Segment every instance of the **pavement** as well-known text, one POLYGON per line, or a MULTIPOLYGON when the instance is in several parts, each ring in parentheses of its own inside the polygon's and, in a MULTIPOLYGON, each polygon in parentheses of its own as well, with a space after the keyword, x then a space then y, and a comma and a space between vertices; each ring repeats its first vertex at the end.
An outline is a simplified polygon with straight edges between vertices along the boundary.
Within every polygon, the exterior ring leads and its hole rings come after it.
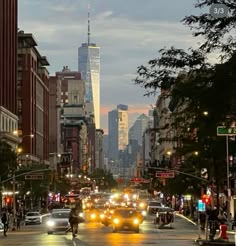
MULTIPOLYGON (((197 245, 212 245, 216 246, 221 245, 236 246, 236 230, 232 230, 232 223, 229 223, 227 229, 227 234, 232 235, 234 235, 234 240, 213 240, 215 241, 205 240, 200 238, 195 241, 197 245)), ((177 212, 176 215, 183 218, 184 219, 188 221, 193 224, 193 225, 198 226, 198 224, 192 220, 185 216, 177 212)), ((219 234, 219 230, 217 230, 217 234, 215 235, 219 234)), ((231 237, 232 239, 232 236, 231 237)))

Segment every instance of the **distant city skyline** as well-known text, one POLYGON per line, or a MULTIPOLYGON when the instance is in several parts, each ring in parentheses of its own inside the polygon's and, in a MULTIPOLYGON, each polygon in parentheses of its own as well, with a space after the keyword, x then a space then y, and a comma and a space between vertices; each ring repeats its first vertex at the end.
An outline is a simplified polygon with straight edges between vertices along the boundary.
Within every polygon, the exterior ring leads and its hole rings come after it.
POLYGON ((18 4, 19 6, 19 28, 33 34, 37 40, 40 49, 47 57, 50 63, 49 71, 52 76, 56 71, 60 71, 63 66, 69 66, 73 71, 77 70, 78 64, 77 50, 79 46, 87 41, 87 24, 88 4, 90 4, 91 28, 91 41, 99 45, 101 60, 101 128, 105 130, 108 124, 108 112, 114 108, 119 104, 125 104, 129 106, 129 126, 142 113, 147 114, 151 108, 150 104, 155 105, 156 97, 142 97, 146 93, 145 89, 133 84, 132 80, 137 76, 136 71, 138 66, 145 64, 151 59, 158 57, 158 50, 164 47, 174 46, 178 48, 186 49, 190 47, 196 47, 201 40, 192 36, 192 32, 180 22, 186 15, 195 14, 200 10, 194 9, 195 0, 181 0, 181 2, 170 0, 150 0, 147 2, 139 0, 129 0, 124 3, 123 1, 111 0, 105 2, 84 0, 39 0, 35 1, 29 0, 20 0, 18 4))

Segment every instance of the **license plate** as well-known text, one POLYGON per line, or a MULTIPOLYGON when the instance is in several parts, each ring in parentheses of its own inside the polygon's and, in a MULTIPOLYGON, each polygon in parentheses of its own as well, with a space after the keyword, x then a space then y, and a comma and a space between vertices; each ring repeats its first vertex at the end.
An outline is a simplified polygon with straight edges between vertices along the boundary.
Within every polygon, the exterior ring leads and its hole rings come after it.
POLYGON ((124 229, 129 229, 129 227, 128 226, 124 226, 124 229))

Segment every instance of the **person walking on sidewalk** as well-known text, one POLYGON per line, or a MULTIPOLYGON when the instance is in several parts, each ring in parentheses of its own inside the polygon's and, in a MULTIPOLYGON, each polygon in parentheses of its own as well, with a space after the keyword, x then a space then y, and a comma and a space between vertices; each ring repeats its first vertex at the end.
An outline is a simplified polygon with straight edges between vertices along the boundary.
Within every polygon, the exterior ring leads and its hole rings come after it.
POLYGON ((4 230, 3 233, 4 231, 4 236, 7 236, 7 234, 6 234, 9 228, 9 215, 7 209, 3 212, 3 214, 1 220, 4 226, 4 230))
POLYGON ((20 230, 21 219, 21 215, 19 211, 16 216, 16 225, 17 225, 16 229, 19 230, 20 230))

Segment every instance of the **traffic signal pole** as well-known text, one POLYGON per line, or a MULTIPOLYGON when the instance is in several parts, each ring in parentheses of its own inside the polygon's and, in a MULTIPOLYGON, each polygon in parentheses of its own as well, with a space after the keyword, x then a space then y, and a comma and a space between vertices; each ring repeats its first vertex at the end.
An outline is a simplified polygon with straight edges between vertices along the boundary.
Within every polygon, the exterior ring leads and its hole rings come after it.
POLYGON ((16 227, 16 177, 25 176, 23 175, 34 173, 46 171, 50 171, 50 169, 40 169, 38 170, 33 170, 23 173, 16 175, 15 176, 15 171, 14 169, 12 177, 9 178, 5 180, 1 181, 1 185, 2 184, 8 181, 12 180, 12 185, 13 193, 12 198, 13 196, 13 226, 12 231, 15 231, 16 230, 15 225, 16 227))
POLYGON ((226 155, 227 171, 227 221, 230 222, 230 200, 231 196, 230 181, 230 177, 229 162, 229 148, 228 135, 226 135, 226 155))
POLYGON ((15 191, 16 193, 15 188, 16 183, 15 178, 15 170, 13 171, 13 175, 12 179, 13 183, 12 182, 13 186, 13 226, 12 231, 15 231, 16 230, 15 225, 16 227, 16 196, 15 191))

